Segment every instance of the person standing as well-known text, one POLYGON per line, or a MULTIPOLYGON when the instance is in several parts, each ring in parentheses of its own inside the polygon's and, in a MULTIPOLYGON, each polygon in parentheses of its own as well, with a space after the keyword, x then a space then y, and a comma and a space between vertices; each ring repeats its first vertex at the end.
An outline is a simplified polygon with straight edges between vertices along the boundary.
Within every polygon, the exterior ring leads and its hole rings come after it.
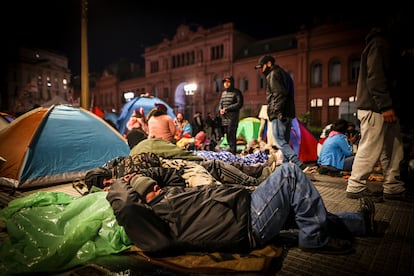
POLYGON ((271 56, 265 55, 259 59, 258 63, 255 67, 255 69, 260 69, 266 78, 266 97, 268 105, 267 110, 269 120, 272 124, 273 134, 276 146, 280 149, 283 155, 283 162, 290 162, 299 166, 302 170, 306 171, 307 165, 300 160, 298 156, 289 144, 292 122, 295 117, 295 109, 293 89, 293 81, 290 76, 285 70, 275 63, 275 59, 271 56))
POLYGON ((219 104, 220 112, 222 120, 222 125, 224 129, 224 133, 226 134, 231 153, 236 154, 237 150, 237 138, 236 136, 240 113, 241 108, 243 107, 244 101, 242 93, 239 89, 235 88, 234 80, 233 76, 227 76, 223 78, 223 83, 224 89, 221 95, 219 104))
POLYGON ((400 164, 403 159, 403 146, 397 107, 398 99, 398 93, 404 91, 397 91, 393 85, 395 79, 393 75, 399 69, 392 66, 398 56, 393 56, 393 49, 387 32, 382 28, 372 28, 366 37, 366 45, 361 55, 360 68, 356 93, 357 116, 360 122, 360 130, 361 136, 350 176, 347 183, 346 194, 347 198, 357 199, 366 196, 372 197, 377 202, 385 200, 406 200, 407 196, 404 184, 400 179, 400 164), (367 180, 378 160, 379 160, 383 169, 383 195, 370 191, 367 186, 367 180))

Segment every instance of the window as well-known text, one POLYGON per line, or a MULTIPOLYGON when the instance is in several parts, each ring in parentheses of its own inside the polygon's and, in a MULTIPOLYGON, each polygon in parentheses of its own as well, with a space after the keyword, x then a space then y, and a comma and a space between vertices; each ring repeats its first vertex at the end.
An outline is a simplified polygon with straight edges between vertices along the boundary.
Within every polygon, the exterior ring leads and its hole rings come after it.
POLYGON ((354 57, 350 59, 349 70, 350 70, 349 75, 349 81, 352 82, 356 83, 357 82, 360 68, 360 58, 358 57, 354 57))
POLYGON ((215 60, 222 59, 224 56, 224 45, 222 44, 219 45, 211 47, 211 60, 215 60))
POLYGON ((311 125, 316 126, 320 126, 322 121, 322 114, 323 100, 320 98, 315 98, 310 101, 310 111, 311 125))
POLYGON ((315 62, 311 67, 311 87, 321 87, 322 85, 322 64, 318 62, 315 62))
POLYGON ((265 89, 266 87, 266 81, 264 76, 262 75, 264 74, 260 74, 259 79, 259 89, 265 89))
POLYGON ((333 97, 328 99, 328 122, 332 122, 336 121, 339 117, 339 105, 341 104, 342 100, 340 97, 333 97))
POLYGON ((152 61, 150 64, 150 72, 152 73, 159 72, 159 62, 157 61, 152 61))
POLYGON ((332 86, 339 86, 341 82, 341 64, 339 60, 340 59, 332 59, 329 63, 329 85, 332 86))
POLYGON ((168 100, 169 96, 169 91, 168 87, 164 87, 163 92, 164 99, 165 98, 167 98, 168 100))
POLYGON ((241 78, 239 81, 239 89, 243 92, 244 92, 248 90, 248 80, 245 78, 241 78))
POLYGON ((216 76, 214 81, 214 85, 215 91, 216 93, 220 93, 222 89, 222 78, 218 76, 216 76))

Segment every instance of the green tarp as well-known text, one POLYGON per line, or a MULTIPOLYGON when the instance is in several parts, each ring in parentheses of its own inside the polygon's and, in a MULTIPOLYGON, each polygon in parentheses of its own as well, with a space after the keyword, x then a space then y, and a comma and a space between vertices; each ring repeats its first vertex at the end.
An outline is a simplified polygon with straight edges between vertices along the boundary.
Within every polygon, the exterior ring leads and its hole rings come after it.
POLYGON ((16 274, 30 272, 43 272, 64 270, 87 262, 97 257, 118 253, 131 248, 131 243, 124 230, 117 222, 112 209, 106 198, 106 192, 96 192, 77 198, 61 192, 38 192, 33 194, 11 201, 8 206, 0 211, 0 219, 6 222, 8 237, 0 246, 0 270, 3 275, 16 274))

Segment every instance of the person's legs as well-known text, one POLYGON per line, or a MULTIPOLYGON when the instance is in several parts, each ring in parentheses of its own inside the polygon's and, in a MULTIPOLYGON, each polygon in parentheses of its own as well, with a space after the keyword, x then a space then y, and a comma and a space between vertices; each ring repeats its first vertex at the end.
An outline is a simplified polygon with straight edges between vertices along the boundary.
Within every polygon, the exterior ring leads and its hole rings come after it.
POLYGON ((343 170, 346 171, 352 171, 352 167, 354 160, 354 155, 346 157, 344 161, 344 165, 343 170))
POLYGON ((252 227, 257 239, 264 244, 268 243, 278 234, 284 225, 291 209, 295 214, 296 222, 299 228, 299 247, 306 248, 317 248, 322 247, 328 243, 329 237, 326 208, 319 193, 311 182, 298 166, 290 163, 283 163, 279 168, 257 187, 252 193, 251 209, 252 227))
POLYGON ((290 138, 291 123, 292 119, 286 119, 285 123, 278 119, 275 119, 271 121, 273 132, 273 134, 276 146, 280 149, 283 154, 283 162, 290 162, 294 163, 300 167, 303 163, 298 157, 297 155, 289 144, 289 140, 285 140, 290 138))
POLYGON ((298 228, 298 243, 299 247, 306 251, 321 253, 336 254, 345 254, 353 252, 352 245, 347 239, 353 235, 363 235, 365 231, 364 215, 358 212, 354 213, 343 213, 335 215, 327 212, 323 201, 319 193, 311 182, 299 167, 294 164, 288 163, 284 163, 268 178, 263 182, 252 192, 251 199, 251 211, 252 227, 256 240, 262 245, 272 242, 282 229, 286 229, 288 223, 293 224, 288 220, 294 212, 295 222, 298 228), (342 239, 333 239, 334 234, 342 239), (330 233, 330 230, 337 231, 337 233, 330 233))
POLYGON ((237 122, 235 125, 233 122, 228 126, 228 130, 227 139, 229 143, 230 148, 230 152, 231 152, 234 154, 238 153, 237 152, 237 136, 236 138, 237 130, 237 122))
POLYGON ((246 186, 255 186, 258 184, 256 178, 250 176, 246 174, 239 169, 228 163, 224 162, 220 160, 216 160, 212 159, 214 160, 202 161, 201 160, 200 165, 204 167, 213 177, 224 184, 240 184, 246 186))
POLYGON ((366 182, 380 156, 383 147, 384 137, 383 126, 384 122, 381 114, 369 111, 362 110, 358 110, 358 119, 360 120, 361 134, 361 139, 359 143, 358 150, 355 156, 350 177, 349 176, 347 187, 346 189, 347 193, 359 193, 364 191, 367 189, 366 182))
POLYGON ((400 127, 398 123, 384 123, 384 130, 385 134, 384 139, 384 151, 380 159, 383 170, 384 179, 383 186, 383 190, 384 194, 396 194, 401 193, 405 191, 404 183, 400 179, 400 165, 404 157, 403 145, 400 127))

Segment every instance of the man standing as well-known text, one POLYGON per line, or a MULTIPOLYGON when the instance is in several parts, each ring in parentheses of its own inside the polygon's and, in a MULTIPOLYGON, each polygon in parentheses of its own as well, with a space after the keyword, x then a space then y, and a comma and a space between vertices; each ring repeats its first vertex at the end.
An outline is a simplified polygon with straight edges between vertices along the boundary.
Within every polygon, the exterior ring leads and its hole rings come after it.
POLYGON ((397 112, 398 94, 402 92, 395 89, 393 75, 399 69, 391 67, 399 55, 392 56, 392 48, 386 32, 380 28, 373 28, 366 38, 366 46, 362 53, 356 95, 357 115, 360 122, 361 137, 346 190, 348 198, 356 199, 365 196, 370 196, 377 202, 384 200, 403 200, 408 199, 404 185, 400 178, 400 164, 403 159, 403 146, 399 120, 397 112), (368 189, 366 183, 369 176, 378 160, 380 160, 384 175, 383 194, 374 193, 368 189))
POLYGON ((219 104, 220 112, 222 119, 222 124, 224 131, 227 136, 227 140, 229 144, 231 153, 236 154, 237 150, 236 137, 240 111, 244 103, 242 92, 234 86, 234 80, 233 76, 227 76, 223 78, 224 91, 222 93, 219 104))
POLYGON ((293 81, 288 73, 282 68, 275 63, 275 60, 272 56, 266 55, 259 59, 258 63, 255 67, 255 69, 261 69, 261 72, 266 76, 266 85, 267 111, 269 119, 272 125, 273 133, 276 146, 280 149, 283 155, 283 162, 289 162, 294 163, 299 166, 302 170, 306 171, 307 165, 302 162, 289 144, 292 121, 295 117, 295 108, 293 90, 293 81))

